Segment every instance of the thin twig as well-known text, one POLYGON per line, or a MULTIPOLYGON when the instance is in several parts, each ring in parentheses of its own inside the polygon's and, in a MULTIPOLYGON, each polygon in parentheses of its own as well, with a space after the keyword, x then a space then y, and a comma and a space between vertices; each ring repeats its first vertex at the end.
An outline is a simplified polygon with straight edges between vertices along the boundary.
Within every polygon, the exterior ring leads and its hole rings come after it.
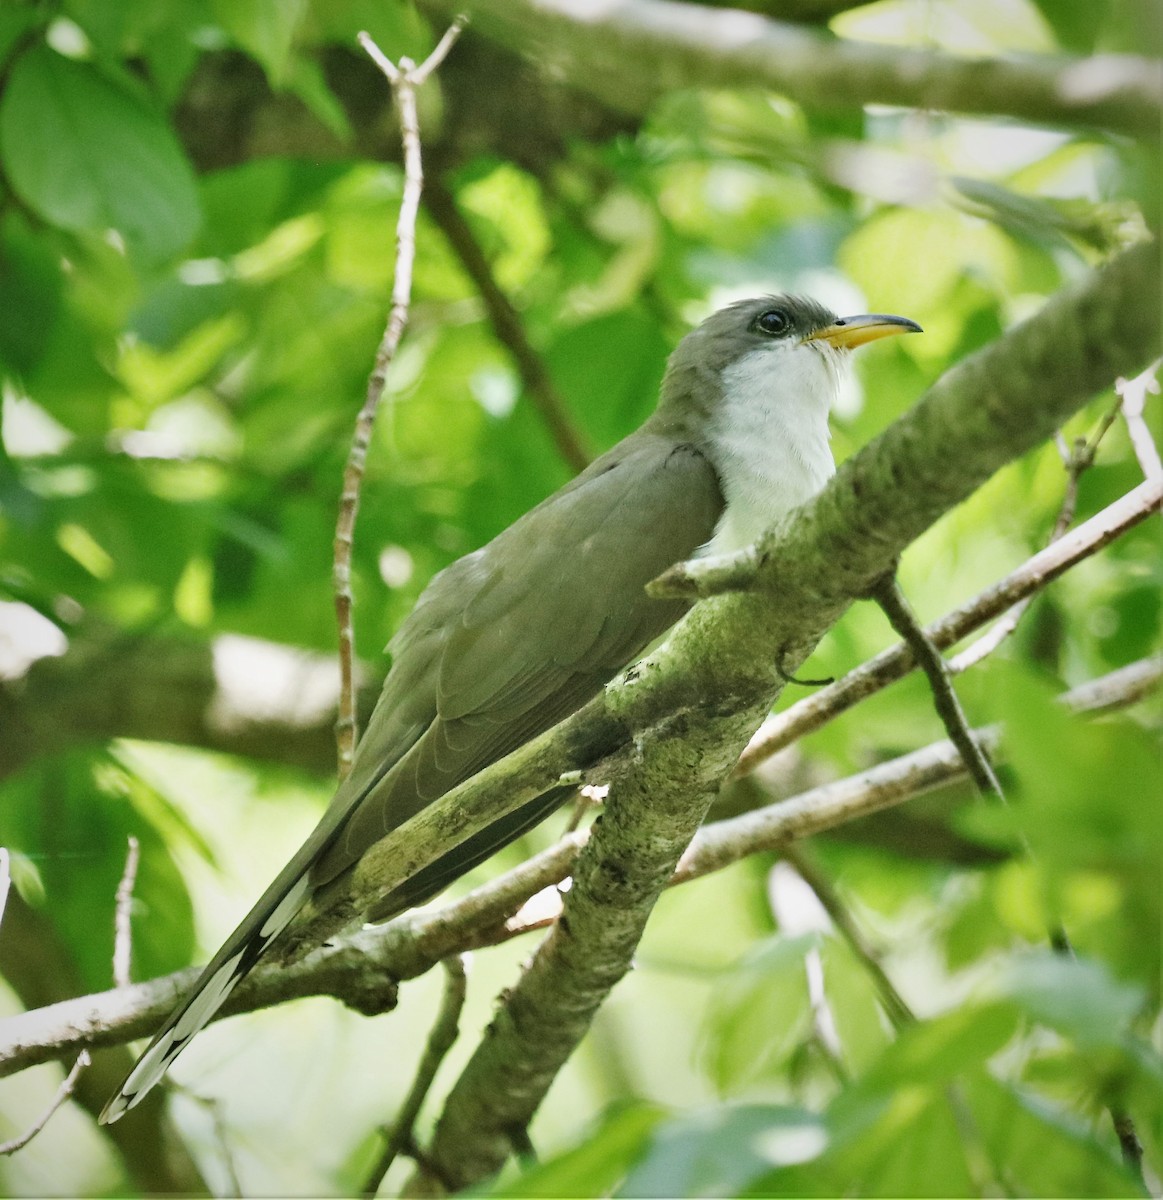
POLYGON ((87 1050, 82 1050, 59 1087, 48 1107, 32 1126, 17 1138, 0 1144, 0 1156, 8 1156, 18 1151, 31 1142, 45 1127, 54 1114, 72 1094, 81 1071, 90 1064, 90 1057, 87 1050))
POLYGON ((1121 1155, 1125 1166, 1133 1173, 1146 1194, 1146 1187, 1143 1166, 1143 1147, 1138 1135, 1133 1119, 1121 1106, 1112 1104, 1107 1106, 1116 1136, 1119 1142, 1121 1155))
MULTIPOLYGON (((897 1033, 916 1023, 917 1017, 884 969, 879 957, 864 935, 854 915, 826 875, 798 845, 790 844, 782 849, 781 856, 796 872, 815 895, 840 934, 872 980, 886 1014, 897 1033)), ((944 1090, 952 1114, 960 1132, 966 1165, 973 1175, 978 1195, 1006 1194, 1000 1187, 981 1131, 961 1088, 955 1081, 947 1084, 944 1090)))
POLYGON ((886 576, 872 593, 895 631, 906 643, 929 681, 935 707, 951 740, 963 757, 969 774, 980 793, 1005 799, 1000 784, 987 758, 972 736, 944 660, 917 620, 894 576, 886 576))
MULTIPOLYGON (((948 648, 979 627, 1005 612, 1017 601, 1047 585, 1071 567, 1094 554, 1163 506, 1163 479, 1143 483, 1045 549, 1034 555, 1013 572, 926 628, 925 633, 938 649, 948 648)), ((749 773, 767 758, 842 714, 860 701, 908 674, 916 665, 909 647, 902 643, 883 651, 833 684, 768 718, 744 751, 732 773, 735 778, 749 773)))
POLYGON ((498 284, 483 250, 451 193, 437 176, 429 184, 424 194, 425 206, 441 229, 466 272, 474 282, 483 302, 496 338, 509 351, 529 398, 537 409, 562 459, 574 472, 581 472, 589 463, 591 456, 580 434, 571 421, 566 404, 558 392, 543 361, 529 342, 519 314, 498 284))
POLYGON ((361 486, 377 410, 385 389, 388 369, 397 351, 408 321, 415 250, 415 227, 423 180, 420 132, 414 91, 445 57, 463 26, 463 18, 457 18, 427 60, 418 67, 409 59, 402 57, 397 67, 383 54, 367 33, 359 33, 359 42, 390 82, 397 103, 403 143, 404 187, 396 228, 396 260, 389 315, 368 380, 364 402, 358 414, 344 474, 334 542, 333 577, 339 638, 340 686, 339 711, 336 728, 340 780, 349 774, 358 736, 355 703, 351 570, 354 529, 359 507, 361 486))
POLYGON ((459 1031, 459 1021, 466 997, 466 955, 456 954, 444 960, 446 975, 445 988, 441 1006, 416 1072, 416 1076, 380 1156, 363 1185, 362 1196, 374 1197, 396 1157, 414 1146, 414 1127, 421 1108, 443 1060, 455 1042, 459 1031))
MULTIPOLYGON (((971 733, 944 660, 918 622, 894 577, 886 577, 875 591, 875 597, 896 631, 906 641, 929 680, 935 706, 953 743, 957 748, 977 789, 982 796, 990 796, 1005 803, 1005 795, 986 754, 971 733)), ((1121 1145, 1125 1164, 1131 1169, 1141 1172, 1141 1149, 1132 1117, 1119 1106, 1108 1104, 1107 1108, 1121 1145)), ((1058 921, 1052 921, 1047 931, 1049 943, 1057 954, 1074 957, 1073 947, 1065 927, 1058 921)), ((1032 848, 1023 835, 1021 842, 1027 858, 1034 860, 1032 848)), ((1103 433, 1117 414, 1117 409, 1112 412, 1103 433)))
MULTIPOLYGON (((803 968, 812 1025, 803 1043, 814 1048, 838 1084, 845 1085, 851 1081, 851 1075, 844 1061, 842 1044, 827 993, 821 941, 814 936, 803 958, 803 968)), ((828 928, 824 913, 814 911, 813 906, 805 904, 802 892, 811 888, 788 861, 777 861, 767 878, 768 902, 781 933, 790 938, 819 934, 828 928)))
POLYGON ((1151 480, 1163 479, 1163 462, 1145 420, 1146 398, 1148 394, 1160 395, 1160 384, 1157 377, 1163 360, 1156 360, 1143 372, 1129 380, 1119 376, 1114 387, 1121 397, 1124 417, 1133 448, 1145 478, 1151 480))
MULTIPOLYGON (((298 997, 330 994, 352 1003, 370 972, 392 979, 416 979, 451 954, 504 942, 525 928, 519 918, 516 930, 505 922, 531 896, 567 878, 591 833, 588 828, 569 835, 525 862, 443 907, 406 913, 383 926, 349 935, 295 963, 259 966, 224 1012, 252 1011, 298 997)), ((913 753, 743 815, 703 826, 680 862, 670 882, 675 885, 710 874, 755 853, 780 849, 789 841, 828 830, 923 795, 934 788, 964 778, 964 766, 953 745, 943 740, 913 753)), ((0 1078, 59 1057, 81 1047, 118 1044, 153 1029, 198 973, 191 969, 105 993, 75 998, 8 1019, 0 1046, 0 1078)), ((1072 713, 1107 712, 1136 703, 1155 691, 1163 680, 1163 655, 1142 660, 1080 686, 1059 697, 1072 713)), ((984 728, 975 734, 993 749, 998 731, 984 728)))
POLYGON ((139 841, 131 834, 128 838, 128 849, 124 870, 115 895, 115 907, 114 926, 115 932, 112 971, 115 987, 127 986, 131 980, 132 933, 131 922, 133 895, 139 860, 139 841))
POLYGON ((238 1197, 244 1196, 228 1137, 228 1127, 223 1115, 223 1103, 218 1099, 201 1094, 183 1084, 170 1080, 168 1086, 203 1109, 209 1116, 215 1144, 219 1153, 219 1161, 227 1177, 227 1187, 224 1195, 238 1197))
MULTIPOLYGON (((1078 438, 1071 447, 1059 430, 1055 440, 1067 477, 1061 506, 1045 545, 1051 545, 1063 537, 1074 521, 1081 475, 1093 465, 1099 444, 1114 422, 1123 404, 1120 398, 1104 415, 1090 439, 1078 438)), ((1033 600, 1035 592, 1013 606, 979 639, 947 663, 950 675, 959 674, 980 663, 1014 633, 1033 600)))
POLYGON ((782 856, 811 889, 835 926, 872 979, 886 1014, 897 1031, 916 1021, 914 1013, 885 971, 877 954, 863 934, 843 900, 826 876, 798 846, 789 845, 782 850, 782 856))

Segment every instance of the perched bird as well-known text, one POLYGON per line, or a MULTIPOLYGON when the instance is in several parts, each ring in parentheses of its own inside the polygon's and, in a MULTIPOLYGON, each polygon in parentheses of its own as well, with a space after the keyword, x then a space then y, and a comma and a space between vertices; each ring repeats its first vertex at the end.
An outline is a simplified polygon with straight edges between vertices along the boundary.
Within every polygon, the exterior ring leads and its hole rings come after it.
MULTIPOLYGON (((389 645, 392 665, 350 773, 311 835, 208 964, 197 983, 169 1017, 100 1116, 109 1123, 139 1102, 316 890, 348 871, 375 842, 455 786, 578 709, 682 615, 686 603, 650 599, 644 585, 678 560, 741 548, 820 489, 834 470, 827 419, 850 350, 868 341, 921 328, 905 317, 866 315, 841 319, 813 300, 790 296, 769 296, 737 302, 715 313, 683 339, 669 360, 657 408, 648 421, 490 542, 436 574, 389 645)), ((423 901, 546 816, 571 789, 558 788, 506 816, 429 865, 384 899, 371 917, 381 920, 423 901)))

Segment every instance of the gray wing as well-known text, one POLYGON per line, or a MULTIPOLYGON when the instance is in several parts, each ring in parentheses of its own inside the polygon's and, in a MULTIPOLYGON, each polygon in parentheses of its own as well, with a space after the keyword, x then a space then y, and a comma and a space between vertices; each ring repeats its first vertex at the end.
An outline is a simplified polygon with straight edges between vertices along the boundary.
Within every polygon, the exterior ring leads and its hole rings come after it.
MULTIPOLYGON (((710 538, 723 506, 716 475, 697 449, 639 431, 484 547, 436 575, 390 646, 394 662, 352 769, 317 827, 226 941, 158 1031, 100 1117, 113 1122, 142 1099, 316 890, 354 864, 374 842, 449 789, 575 710, 683 612, 684 605, 650 600, 644 584, 674 562, 688 556, 710 538)), ((376 910, 377 918, 422 901, 542 817, 566 794, 558 788, 518 810, 427 867, 376 910)))
MULTIPOLYGON (((644 586, 669 565, 690 555, 710 538, 724 506, 715 473, 697 448, 643 432, 626 439, 570 484, 523 517, 486 546, 437 575, 390 645, 394 661, 378 706, 360 744, 350 784, 354 804, 340 836, 321 857, 311 877, 317 887, 355 863, 372 844, 442 794, 576 710, 686 610, 683 603, 651 600, 644 586)), ((440 862, 448 869, 429 874, 434 891, 532 822, 498 825, 505 838, 477 838, 460 868, 455 854, 440 862)))

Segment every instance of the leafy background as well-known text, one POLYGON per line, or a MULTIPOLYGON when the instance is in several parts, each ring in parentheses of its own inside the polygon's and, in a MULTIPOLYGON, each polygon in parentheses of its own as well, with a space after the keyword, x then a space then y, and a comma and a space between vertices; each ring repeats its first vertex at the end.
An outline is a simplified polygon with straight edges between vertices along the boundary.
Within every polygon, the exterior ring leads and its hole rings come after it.
MULTIPOLYGON (((302 688, 274 671, 279 648, 332 655, 331 544, 341 466, 386 310, 402 170, 383 83, 351 47, 366 27, 389 55, 424 55, 441 29, 406 4, 318 0, 62 0, 0 7, 0 370, 4 380, 0 488, 0 632, 8 723, 0 817, 19 895, 0 932, 0 1012, 109 986, 114 897, 130 832, 143 846, 134 910, 134 977, 146 978, 204 958, 314 822, 330 794, 327 744, 226 755, 165 716, 205 683, 207 658, 253 687, 302 688), (116 665, 137 649, 192 666, 159 694, 116 665), (85 663, 22 709, 32 660, 85 663)), ((1006 719, 1012 812, 980 812, 955 788, 809 845, 923 1021, 895 1037, 863 967, 786 871, 764 855, 663 896, 637 960, 551 1093, 531 1132, 543 1163, 513 1170, 497 1185, 507 1194, 965 1194, 999 1185, 1016 1193, 1122 1195, 1133 1192, 1102 1105, 1114 1095, 1134 1111, 1155 1173, 1163 1152, 1163 1062, 1150 1042, 1159 1006, 1159 702, 1085 727, 1054 708, 1052 694, 1147 654, 1159 642, 1160 529, 1144 524, 1043 595, 1006 650, 959 685, 974 722, 1006 719), (1080 953, 1067 962, 1041 949, 1049 912, 1061 914, 1080 953), (822 1042, 807 978, 819 971, 836 1035, 822 1042)), ((886 109, 820 111, 767 93, 676 91, 633 114, 548 79, 470 31, 420 98, 431 185, 461 212, 586 447, 598 452, 650 411, 669 348, 695 320, 723 301, 759 291, 804 290, 842 311, 900 311, 927 331, 865 352, 833 423, 840 460, 899 415, 941 372, 1157 221, 1157 148, 1102 134, 886 109)), ((356 642, 373 681, 386 667, 379 652, 434 571, 481 544, 571 475, 435 210, 421 211, 411 327, 375 432, 355 550, 356 642)), ((440 992, 433 976, 406 986, 397 1012, 367 1021, 319 999, 224 1022, 199 1039, 173 1074, 190 1089, 173 1099, 174 1124, 211 1189, 309 1195, 357 1187, 406 1088, 440 992)), ((838 35, 972 55, 1159 50, 1148 3, 1070 0, 886 0, 837 15, 838 35)), ((1062 464, 1051 445, 1011 466, 909 550, 901 578, 920 613, 936 617, 1043 544, 1064 495, 1062 464)), ((8 1194, 122 1194, 156 1187, 168 1167, 99 1133, 84 1103, 68 1106, 27 1150, 0 1165, 8 1194)), ((909 678, 795 748, 785 772, 797 784, 846 774, 940 736, 923 683, 909 678)), ((520 942, 476 955, 461 1041, 436 1084, 446 1089, 530 946, 520 942)), ((804 675, 841 674, 893 640, 881 616, 861 605, 825 639, 804 675)), ((1123 424, 1115 423, 1080 488, 1081 518, 1140 481, 1123 424)), ((0 1137, 34 1120, 61 1076, 48 1066, 0 1083, 0 1137)), ((335 671, 309 658, 310 703, 326 704, 335 671)), ((500 858, 507 866, 561 828, 557 819, 500 858)), ((1113 400, 1105 395, 1065 432, 1086 434, 1113 400)))

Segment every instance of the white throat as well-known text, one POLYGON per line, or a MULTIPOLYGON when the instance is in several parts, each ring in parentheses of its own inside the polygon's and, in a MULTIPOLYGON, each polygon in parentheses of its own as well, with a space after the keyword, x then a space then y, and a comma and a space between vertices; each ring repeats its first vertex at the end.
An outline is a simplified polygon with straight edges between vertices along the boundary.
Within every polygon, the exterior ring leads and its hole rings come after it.
POLYGON ((839 388, 842 352, 790 342, 754 350, 722 371, 723 400, 711 418, 710 447, 727 505, 713 536, 705 548, 705 553, 729 553, 748 545, 777 520, 818 492, 835 470, 829 443, 828 414, 839 388))

